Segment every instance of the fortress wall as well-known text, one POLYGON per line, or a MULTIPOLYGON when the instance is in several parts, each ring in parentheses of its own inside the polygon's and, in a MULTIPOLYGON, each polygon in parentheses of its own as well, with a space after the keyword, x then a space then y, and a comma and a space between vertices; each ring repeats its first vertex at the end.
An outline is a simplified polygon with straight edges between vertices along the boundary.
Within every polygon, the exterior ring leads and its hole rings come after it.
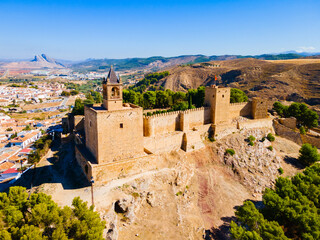
POLYGON ((252 117, 255 119, 262 119, 267 117, 268 115, 267 111, 269 103, 270 102, 264 99, 263 101, 260 97, 255 97, 253 98, 252 99, 252 108, 251 106, 252 112, 252 117))
POLYGON ((183 132, 179 131, 175 132, 149 137, 144 137, 144 148, 148 150, 153 153, 169 152, 174 150, 178 150, 181 149, 183 136, 183 132))
POLYGON ((184 132, 183 139, 182 149, 186 151, 187 152, 203 148, 205 146, 203 142, 205 134, 200 131, 190 131, 185 133, 184 132))
POLYGON ((320 148, 320 137, 318 136, 314 136, 306 134, 307 135, 302 135, 301 137, 303 141, 303 143, 309 143, 314 146, 318 148, 319 150, 320 148))
POLYGON ((279 123, 278 120, 273 120, 273 126, 276 134, 280 136, 281 137, 285 138, 294 142, 300 145, 304 144, 301 138, 300 133, 296 132, 295 132, 291 129, 279 123))
POLYGON ((180 111, 176 111, 174 112, 173 112, 158 114, 151 116, 145 116, 143 122, 144 120, 144 136, 153 136, 170 132, 179 131, 180 129, 180 111))
POLYGON ((273 133, 273 128, 272 119, 270 118, 266 118, 268 119, 263 119, 251 120, 240 122, 238 123, 238 127, 240 130, 244 129, 261 128, 269 128, 273 133))
POLYGON ((92 174, 94 178, 95 182, 101 183, 105 183, 115 179, 126 177, 137 174, 152 170, 158 168, 162 168, 163 162, 159 161, 157 156, 153 155, 148 155, 148 156, 121 161, 113 163, 103 164, 92 164, 92 174))
POLYGON ((87 106, 85 106, 85 112, 84 110, 86 122, 85 120, 84 122, 86 143, 86 146, 90 152, 94 155, 94 156, 97 161, 99 156, 98 149, 98 143, 97 124, 97 113, 91 108, 87 106))
POLYGON ((229 115, 230 119, 232 119, 236 118, 240 116, 250 116, 251 114, 251 102, 244 102, 242 103, 230 103, 229 110, 229 115))
POLYGON ((210 123, 210 108, 206 108, 202 107, 201 108, 191 109, 181 112, 181 120, 180 118, 181 124, 180 130, 187 131, 193 128, 194 127, 200 126, 205 124, 210 123))
POLYGON ((73 123, 74 128, 76 131, 80 131, 84 129, 84 124, 85 120, 84 116, 77 115, 75 116, 74 117, 74 125, 73 123))
POLYGON ((297 122, 296 118, 292 117, 288 118, 280 118, 279 121, 281 124, 291 129, 295 129, 296 127, 297 122))
POLYGON ((214 138, 216 139, 220 139, 235 132, 239 131, 237 127, 237 123, 229 123, 231 124, 226 124, 212 125, 212 127, 214 134, 214 138))
POLYGON ((84 174, 85 174, 88 180, 90 181, 92 176, 92 164, 88 161, 86 160, 85 155, 84 157, 76 144, 75 147, 75 157, 78 163, 82 169, 84 174))

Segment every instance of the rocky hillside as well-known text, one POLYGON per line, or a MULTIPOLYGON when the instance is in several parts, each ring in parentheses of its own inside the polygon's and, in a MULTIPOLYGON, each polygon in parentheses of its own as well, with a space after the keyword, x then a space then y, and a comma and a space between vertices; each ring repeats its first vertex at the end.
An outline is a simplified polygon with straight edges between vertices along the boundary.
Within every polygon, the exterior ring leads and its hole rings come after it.
POLYGON ((0 64, 0 69, 18 70, 31 69, 48 69, 65 68, 65 66, 64 65, 49 57, 44 54, 40 54, 42 55, 37 55, 30 61, 24 61, 12 62, 0 64))
MULTIPOLYGON (((160 155, 159 160, 163 163, 161 168, 131 176, 124 176, 109 183, 94 185, 94 199, 96 209, 106 222, 105 238, 110 240, 135 239, 204 239, 225 239, 229 222, 233 219, 235 208, 248 198, 257 201, 261 201, 261 191, 266 187, 272 186, 275 178, 279 176, 278 168, 283 167, 285 176, 293 175, 300 169, 294 164, 294 160, 298 155, 299 145, 279 137, 272 144, 267 140, 260 142, 261 138, 271 130, 263 129, 254 129, 232 134, 215 142, 206 142, 206 147, 196 151, 187 153, 181 150, 160 155), (250 146, 246 140, 249 135, 256 136, 255 146, 250 146), (230 156, 224 152, 228 148, 232 148, 236 151, 234 156, 230 156), (269 145, 273 145, 273 150, 267 149, 269 145)), ((40 166, 35 179, 33 191, 42 191, 51 195, 54 200, 60 205, 71 205, 72 199, 77 196, 90 203, 91 199, 90 187, 70 186, 70 180, 79 182, 79 178, 74 177, 67 180, 74 168, 74 164, 68 164, 67 159, 62 159, 51 167, 40 166), (52 179, 52 182, 39 185, 45 178, 52 179), (59 177, 59 164, 63 167, 61 176, 59 177)), ((67 151, 65 157, 73 151, 67 151)))
POLYGON ((284 99, 296 101, 305 101, 311 105, 320 104, 320 59, 304 59, 282 60, 272 61, 274 60, 261 60, 250 58, 246 59, 240 59, 221 61, 212 61, 207 63, 195 64, 188 66, 177 66, 169 69, 170 75, 157 83, 165 88, 177 91, 185 91, 190 88, 197 88, 198 86, 215 84, 239 88, 245 91, 250 97, 257 96, 272 99, 284 99), (215 76, 217 76, 217 80, 215 83, 215 76))

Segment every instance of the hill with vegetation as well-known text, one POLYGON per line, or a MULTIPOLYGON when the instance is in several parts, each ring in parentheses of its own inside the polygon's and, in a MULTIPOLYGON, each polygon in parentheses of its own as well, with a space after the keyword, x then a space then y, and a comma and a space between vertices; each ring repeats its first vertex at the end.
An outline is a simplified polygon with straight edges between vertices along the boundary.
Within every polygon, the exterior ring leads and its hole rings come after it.
POLYGON ((174 57, 167 57, 157 56, 146 58, 137 58, 115 59, 89 59, 83 62, 78 63, 73 65, 72 68, 76 71, 84 72, 89 71, 104 71, 109 68, 112 64, 117 71, 132 70, 142 70, 155 71, 181 64, 192 64, 205 62, 212 61, 221 61, 226 60, 246 58, 250 58, 270 60, 296 59, 304 56, 296 53, 289 53, 287 54, 273 54, 251 55, 246 56, 238 55, 215 55, 211 56, 199 55, 185 55, 174 57))
POLYGON ((244 59, 238 59, 222 61, 212 61, 204 63, 184 65, 181 65, 166 69, 170 74, 155 83, 151 87, 157 89, 169 89, 173 91, 182 91, 186 92, 189 89, 195 89, 201 86, 205 86, 214 84, 242 89, 249 97, 259 96, 264 98, 276 100, 288 100, 305 102, 311 105, 320 105, 320 59, 302 59, 280 60, 263 60, 251 58, 244 59))

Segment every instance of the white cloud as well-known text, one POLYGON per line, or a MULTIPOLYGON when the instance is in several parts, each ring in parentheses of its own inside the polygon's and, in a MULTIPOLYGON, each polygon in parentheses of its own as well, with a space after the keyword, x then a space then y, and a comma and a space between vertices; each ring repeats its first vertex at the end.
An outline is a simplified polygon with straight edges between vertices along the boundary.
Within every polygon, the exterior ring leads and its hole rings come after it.
POLYGON ((307 47, 305 46, 301 46, 303 47, 300 47, 295 51, 299 53, 306 52, 311 52, 316 50, 316 48, 311 46, 307 47))

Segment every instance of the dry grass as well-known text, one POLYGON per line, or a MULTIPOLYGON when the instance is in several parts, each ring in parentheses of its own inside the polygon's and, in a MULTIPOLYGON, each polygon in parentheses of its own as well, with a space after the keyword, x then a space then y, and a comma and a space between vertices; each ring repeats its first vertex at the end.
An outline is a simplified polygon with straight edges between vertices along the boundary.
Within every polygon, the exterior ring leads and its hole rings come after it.
POLYGON ((61 100, 60 102, 56 102, 42 103, 31 104, 27 104, 23 106, 23 110, 29 110, 38 109, 42 108, 55 107, 59 106, 62 102, 61 100))
POLYGON ((267 62, 276 63, 280 63, 297 64, 307 64, 316 63, 320 63, 320 59, 291 59, 287 60, 267 60, 267 62))
POLYGON ((21 120, 24 119, 29 119, 31 120, 35 118, 40 118, 42 120, 48 119, 49 116, 53 116, 62 113, 59 111, 55 111, 53 112, 48 112, 30 113, 13 113, 8 115, 12 118, 13 118, 21 120))

